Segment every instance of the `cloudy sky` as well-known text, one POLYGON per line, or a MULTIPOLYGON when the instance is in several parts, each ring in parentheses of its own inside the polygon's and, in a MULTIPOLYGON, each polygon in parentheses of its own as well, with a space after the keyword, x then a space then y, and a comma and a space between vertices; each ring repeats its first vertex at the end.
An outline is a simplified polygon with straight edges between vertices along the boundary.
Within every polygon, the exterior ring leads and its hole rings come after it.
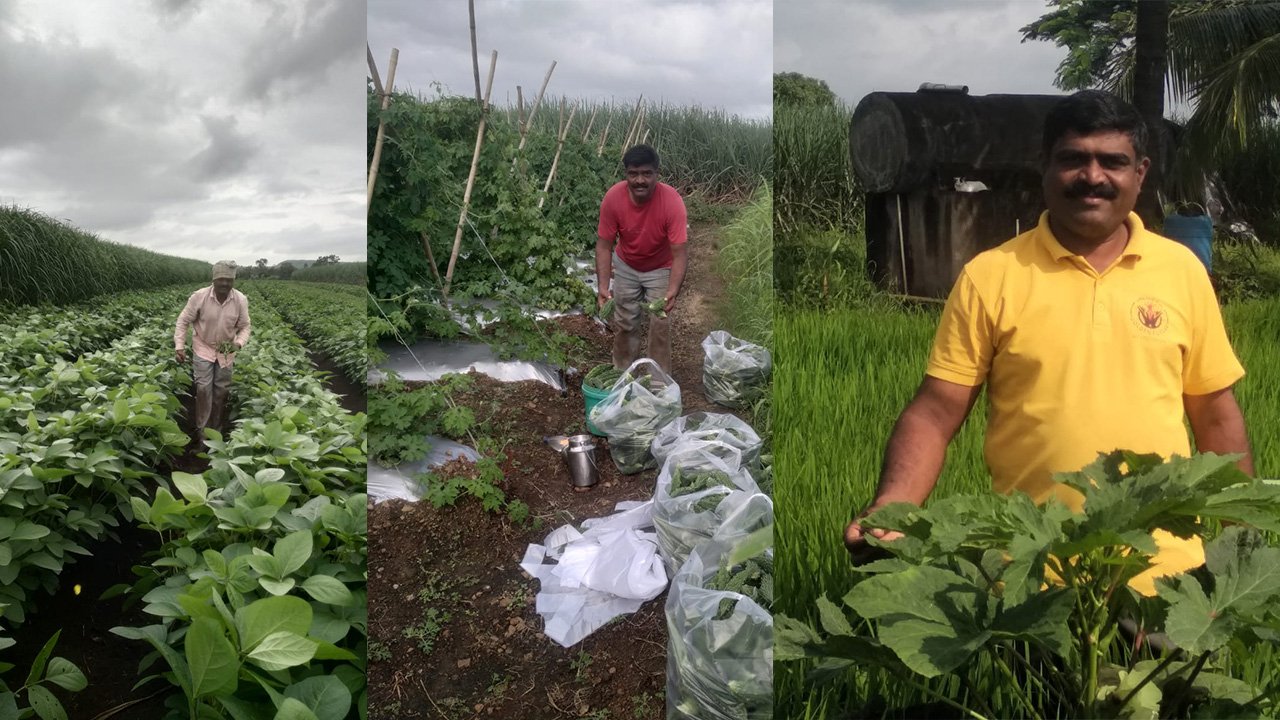
MULTIPOLYGON (((771 117, 773 1, 767 0, 605 2, 597 0, 476 0, 477 43, 484 86, 491 50, 499 51, 491 98, 499 105, 515 104, 517 84, 529 98, 536 94, 552 61, 558 61, 546 94, 634 103, 638 95, 672 104, 720 108, 744 117, 771 117)), ((451 94, 475 95, 466 0, 368 0, 368 39, 384 81, 391 47, 400 48, 395 87, 430 95, 433 83, 442 83, 451 94)))
POLYGON ((0 205, 31 208, 113 241, 203 260, 308 259, 335 253, 345 260, 365 259, 364 3, 345 0, 114 0, 110 2, 51 3, 38 0, 0 1, 0 98, 0 205))
POLYGON ((1052 84, 1057 66, 1067 51, 1048 42, 1021 43, 1020 29, 1048 11, 1046 3, 1033 0, 857 0, 851 3, 826 0, 795 0, 779 5, 774 14, 774 58, 776 70, 798 72, 824 80, 837 96, 852 105, 872 91, 914 91, 923 82, 968 85, 971 94, 1008 93, 1062 94, 1052 84))

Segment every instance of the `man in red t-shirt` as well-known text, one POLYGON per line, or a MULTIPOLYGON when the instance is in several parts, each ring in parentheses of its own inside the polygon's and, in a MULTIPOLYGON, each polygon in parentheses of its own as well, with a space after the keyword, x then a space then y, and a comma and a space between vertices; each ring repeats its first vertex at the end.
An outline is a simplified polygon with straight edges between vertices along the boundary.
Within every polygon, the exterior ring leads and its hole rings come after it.
POLYGON ((647 355, 669 373, 671 368, 669 318, 646 312, 642 305, 662 298, 664 314, 673 312, 687 265, 687 214, 682 198, 674 188, 658 181, 659 159, 653 147, 642 144, 628 149, 623 157, 626 179, 615 184, 606 193, 601 203, 596 248, 596 264, 598 284, 598 306, 602 307, 612 297, 615 302, 612 321, 615 331, 613 363, 623 370, 638 357, 640 341, 639 327, 642 316, 649 315, 647 355))

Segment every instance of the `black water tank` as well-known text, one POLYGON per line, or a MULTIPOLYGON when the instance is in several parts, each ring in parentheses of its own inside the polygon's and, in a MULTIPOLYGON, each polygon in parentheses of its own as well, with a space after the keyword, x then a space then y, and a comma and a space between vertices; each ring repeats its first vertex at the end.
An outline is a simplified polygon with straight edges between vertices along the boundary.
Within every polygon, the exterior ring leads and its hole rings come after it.
POLYGON ((863 98, 854 111, 849 128, 850 155, 856 175, 868 192, 904 192, 937 182, 950 182, 953 177, 983 172, 1029 172, 1039 176, 1041 170, 1040 145, 1044 120, 1050 108, 1064 96, 995 94, 975 97, 961 92, 924 90, 913 93, 874 92, 863 98))

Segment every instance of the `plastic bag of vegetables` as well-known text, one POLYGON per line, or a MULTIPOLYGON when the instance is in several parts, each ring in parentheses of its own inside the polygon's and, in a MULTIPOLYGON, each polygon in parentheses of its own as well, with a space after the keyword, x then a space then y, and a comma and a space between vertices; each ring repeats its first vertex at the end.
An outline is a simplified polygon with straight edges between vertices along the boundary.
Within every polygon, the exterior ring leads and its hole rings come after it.
POLYGON ((763 495, 756 495, 714 538, 698 546, 673 578, 665 609, 668 624, 667 713, 668 720, 763 720, 773 718, 772 664, 773 660, 773 561, 771 532, 751 533, 747 529, 772 526, 772 503, 763 495))
POLYGON ((730 516, 734 515, 750 497, 759 493, 758 485, 741 463, 741 454, 737 449, 715 440, 681 446, 667 457, 658 478, 655 490, 653 515, 660 550, 669 570, 673 573, 682 565, 694 547, 710 539, 730 516))
POLYGON ((652 444, 652 451, 659 465, 680 445, 689 442, 718 441, 736 448, 741 452, 743 465, 754 468, 759 466, 762 440, 750 425, 734 415, 699 411, 679 418, 659 431, 652 444))
POLYGON ((728 407, 741 408, 748 407, 762 396, 768 384, 771 371, 771 356, 767 348, 732 337, 728 332, 716 330, 710 333, 702 342, 704 353, 703 383, 706 396, 714 402, 728 407))
POLYGON ((640 358, 630 365, 612 387, 608 396, 593 408, 590 415, 590 423, 608 436, 610 451, 615 464, 622 474, 632 474, 657 466, 651 451, 651 444, 658 431, 678 417, 682 410, 680 388, 673 378, 662 370, 652 359, 640 358))

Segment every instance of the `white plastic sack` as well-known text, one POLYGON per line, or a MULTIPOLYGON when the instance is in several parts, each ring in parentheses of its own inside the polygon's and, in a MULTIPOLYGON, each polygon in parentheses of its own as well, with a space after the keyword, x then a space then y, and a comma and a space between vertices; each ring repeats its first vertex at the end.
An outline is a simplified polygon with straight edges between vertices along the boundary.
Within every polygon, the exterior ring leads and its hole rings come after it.
POLYGON ((673 572, 681 566, 695 546, 711 538, 727 518, 735 514, 759 489, 753 478, 741 464, 741 455, 737 449, 715 440, 681 446, 668 456, 658 477, 654 495, 653 518, 663 559, 673 572), (705 481, 708 475, 714 475, 722 484, 705 481), (704 489, 689 490, 691 486, 710 485, 704 489))
POLYGON ((546 636, 569 648, 615 617, 634 612, 646 601, 658 596, 667 585, 667 575, 657 552, 656 536, 652 531, 652 501, 618 503, 615 515, 585 521, 581 532, 569 525, 558 528, 548 535, 543 545, 530 544, 520 565, 526 573, 540 581, 541 587, 535 602, 536 610, 544 619, 546 636))
POLYGON ((626 476, 657 466, 651 451, 651 444, 658 431, 676 419, 681 413, 681 395, 679 385, 652 360, 640 357, 627 368, 606 397, 591 410, 590 423, 608 436, 611 455, 620 472, 626 476))
MULTIPOLYGON (((767 720, 773 718, 773 624, 770 610, 743 594, 709 587, 735 547, 746 537, 733 530, 697 547, 673 579, 666 606, 668 631, 667 720, 767 720)), ((751 561, 767 569, 772 584, 772 549, 751 561)), ((729 576, 742 565, 727 568, 729 576)))
POLYGON ((768 350, 762 346, 735 338, 725 331, 716 330, 710 333, 702 342, 705 357, 703 373, 704 392, 709 399, 719 404, 735 408, 748 407, 762 395, 767 387, 771 370, 771 356, 768 350))
POLYGON ((699 411, 683 416, 662 428, 654 438, 651 449, 657 463, 661 465, 679 445, 688 442, 718 441, 738 449, 741 453, 743 465, 753 468, 759 467, 762 440, 753 428, 745 421, 733 415, 725 413, 710 413, 699 411))

